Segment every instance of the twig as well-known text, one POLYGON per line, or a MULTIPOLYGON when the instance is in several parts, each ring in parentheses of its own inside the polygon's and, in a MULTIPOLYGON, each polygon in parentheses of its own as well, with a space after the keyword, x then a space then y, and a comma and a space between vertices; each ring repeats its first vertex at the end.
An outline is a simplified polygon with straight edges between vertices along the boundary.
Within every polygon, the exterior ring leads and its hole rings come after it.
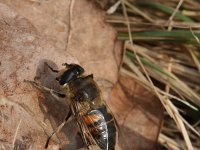
POLYGON ((130 25, 128 17, 126 8, 124 2, 124 0, 121 0, 121 2, 123 9, 123 13, 126 20, 126 24, 128 29, 129 39, 130 39, 130 43, 133 44, 133 41, 131 31, 130 25))
MULTIPOLYGON (((172 66, 173 58, 170 58, 170 62, 167 69, 170 73, 172 70, 172 66)), ((169 84, 166 84, 165 89, 166 93, 169 94, 170 88, 169 84)))
POLYGON ((180 148, 179 144, 175 141, 173 140, 175 139, 172 139, 163 134, 160 134, 159 137, 159 142, 168 148, 170 148, 174 150, 180 150, 180 148))
POLYGON ((118 1, 113 5, 105 12, 108 14, 112 14, 116 11, 120 4, 120 0, 118 1))
POLYGON ((172 27, 172 24, 174 16, 175 16, 183 2, 184 2, 184 0, 180 0, 176 8, 173 12, 168 21, 169 23, 168 27, 168 31, 171 31, 172 27))
POLYGON ((142 65, 141 67, 145 74, 149 83, 148 83, 150 87, 155 93, 160 100, 163 105, 168 113, 174 120, 176 124, 181 131, 184 138, 187 146, 189 148, 187 149, 193 150, 193 147, 191 142, 187 133, 187 131, 183 122, 182 118, 179 113, 177 109, 173 104, 168 98, 163 96, 159 93, 157 88, 154 85, 148 74, 149 73, 147 73, 145 68, 143 68, 144 66, 142 65))
POLYGON ((69 24, 68 35, 66 43, 66 50, 65 48, 66 52, 68 49, 71 37, 72 23, 73 11, 75 0, 71 0, 70 3, 69 17, 69 24))
MULTIPOLYGON (((200 71, 200 65, 199 61, 196 57, 193 51, 189 48, 188 47, 189 53, 190 53, 193 60, 196 65, 196 68, 197 66, 199 73, 200 71)), ((190 30, 193 36, 199 45, 200 47, 200 41, 198 37, 196 36, 191 27, 190 26, 190 30)))
POLYGON ((198 37, 197 37, 193 31, 191 26, 190 25, 190 30, 193 36, 199 45, 200 45, 200 41, 198 37))
POLYGON ((194 127, 198 126, 200 124, 200 120, 199 120, 192 126, 194 127))
POLYGON ((126 0, 123 0, 126 5, 130 8, 131 8, 130 11, 132 11, 132 12, 137 14, 141 16, 150 22, 155 22, 151 17, 144 13, 144 11, 139 10, 139 9, 126 0))
POLYGON ((19 130, 20 124, 21 126, 22 119, 20 119, 20 120, 16 129, 16 130, 12 144, 13 149, 14 147, 14 145, 16 140, 17 134, 19 130))

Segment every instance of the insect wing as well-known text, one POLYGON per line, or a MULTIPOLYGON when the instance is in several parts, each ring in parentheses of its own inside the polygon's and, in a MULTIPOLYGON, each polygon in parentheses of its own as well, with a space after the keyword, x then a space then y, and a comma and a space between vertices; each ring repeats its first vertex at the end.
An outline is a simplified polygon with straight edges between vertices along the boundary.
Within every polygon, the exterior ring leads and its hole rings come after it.
POLYGON ((72 113, 73 113, 75 117, 80 130, 80 133, 82 137, 83 141, 85 144, 88 150, 90 149, 95 150, 101 149, 100 148, 96 140, 95 138, 94 140, 93 133, 91 133, 92 126, 88 126, 92 121, 93 123, 93 119, 95 118, 91 118, 90 114, 89 113, 83 116, 82 116, 78 110, 78 104, 79 106, 78 102, 73 102, 71 106, 72 113), (96 146, 93 145, 95 144, 96 146), (97 149, 96 147, 97 145, 97 149))
MULTIPOLYGON (((99 149, 108 150, 108 131, 106 122, 104 117, 102 113, 98 110, 92 110, 83 117, 84 124, 86 125, 89 131, 89 137, 90 137, 95 140, 95 144, 99 146, 101 148, 99 149)), ((91 138, 89 138, 90 141, 91 138)))
POLYGON ((99 146, 97 146, 97 149, 93 144, 97 145, 96 141, 95 140, 91 134, 88 128, 84 122, 82 121, 84 120, 80 121, 82 120, 77 120, 78 124, 80 128, 81 132, 80 132, 84 143, 85 143, 87 149, 90 150, 90 149, 95 150, 100 150, 99 146))

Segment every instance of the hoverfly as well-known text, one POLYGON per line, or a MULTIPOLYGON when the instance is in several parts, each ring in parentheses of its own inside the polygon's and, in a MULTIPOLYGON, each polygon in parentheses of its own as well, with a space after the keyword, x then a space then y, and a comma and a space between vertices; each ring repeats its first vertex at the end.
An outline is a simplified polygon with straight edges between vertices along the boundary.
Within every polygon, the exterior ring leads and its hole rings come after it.
POLYGON ((58 130, 64 126, 64 125, 69 119, 72 115, 74 117, 78 125, 82 139, 87 149, 89 149, 93 145, 97 145, 100 149, 105 150, 114 150, 115 148, 117 132, 116 127, 116 123, 114 118, 107 108, 102 97, 101 92, 97 84, 93 79, 93 74, 87 76, 83 75, 84 69, 80 65, 74 64, 66 64, 68 63, 63 64, 66 68, 59 71, 55 70, 50 66, 46 62, 46 64, 50 70, 57 73, 56 79, 59 83, 65 92, 65 95, 47 88, 33 81, 26 80, 35 86, 39 88, 50 92, 53 96, 60 97, 66 97, 69 103, 69 112, 65 118, 64 122, 48 137, 45 147, 46 149, 48 146, 48 144, 51 138, 58 130))

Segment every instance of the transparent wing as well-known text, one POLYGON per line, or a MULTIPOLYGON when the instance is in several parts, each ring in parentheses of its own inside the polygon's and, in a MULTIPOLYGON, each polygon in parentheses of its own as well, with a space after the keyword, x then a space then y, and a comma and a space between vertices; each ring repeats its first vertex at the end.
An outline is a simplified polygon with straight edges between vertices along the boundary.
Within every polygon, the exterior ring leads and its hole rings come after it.
POLYGON ((96 150, 101 149, 98 144, 96 138, 95 140, 94 135, 100 135, 100 132, 96 131, 96 133, 91 129, 96 129, 92 127, 94 126, 92 124, 91 126, 87 123, 91 122, 90 123, 94 122, 94 117, 93 119, 90 115, 92 114, 87 114, 83 116, 78 112, 78 106, 79 104, 75 102, 72 104, 72 108, 73 114, 74 114, 78 125, 80 129, 80 133, 82 137, 83 141, 85 144, 88 150, 89 149, 96 150))
POLYGON ((92 110, 86 114, 87 115, 81 116, 76 110, 78 110, 77 107, 78 107, 76 103, 74 103, 75 108, 75 114, 77 118, 77 122, 81 131, 81 135, 83 139, 83 140, 86 145, 88 149, 99 149, 108 150, 108 134, 107 125, 103 115, 99 110, 92 110))
POLYGON ((84 121, 84 122, 87 126, 87 127, 89 130, 92 136, 95 140, 98 146, 102 149, 107 150, 108 148, 108 133, 107 124, 103 114, 98 110, 91 110, 87 115, 83 117, 84 121))
POLYGON ((81 134, 83 140, 86 145, 87 149, 89 150, 93 149, 91 150, 100 150, 100 148, 97 143, 96 140, 95 140, 90 132, 90 131, 85 123, 79 120, 78 123, 80 128, 81 134))

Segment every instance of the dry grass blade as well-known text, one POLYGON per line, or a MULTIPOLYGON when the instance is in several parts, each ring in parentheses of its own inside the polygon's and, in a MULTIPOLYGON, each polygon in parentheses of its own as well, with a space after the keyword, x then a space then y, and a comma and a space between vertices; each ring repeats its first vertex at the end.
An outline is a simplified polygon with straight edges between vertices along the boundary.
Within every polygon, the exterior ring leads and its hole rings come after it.
POLYGON ((125 3, 125 0, 121 0, 121 2, 123 9, 123 13, 126 20, 126 24, 128 29, 129 39, 131 44, 133 44, 133 39, 132 38, 130 26, 129 19, 127 13, 126 7, 124 3, 125 3))
MULTIPOLYGON (((130 21, 131 27, 132 25, 137 32, 138 27, 142 28, 143 26, 146 27, 144 26, 157 27, 162 27, 160 28, 168 27, 168 23, 166 21, 162 20, 157 20, 153 22, 141 22, 141 20, 137 20, 136 18, 130 17, 129 18, 130 21)), ((182 29, 190 29, 190 28, 194 29, 198 29, 200 28, 200 24, 198 23, 185 22, 173 21, 173 28, 182 29)), ((125 21, 123 17, 121 16, 117 16, 113 14, 114 15, 108 16, 107 17, 107 22, 111 23, 120 24, 118 25, 123 24, 124 24, 125 21)), ((125 27, 120 27, 123 28, 123 31, 127 31, 127 28, 125 27)), ((120 31, 118 27, 116 27, 117 31, 120 31)), ((144 30, 148 30, 148 28, 144 28, 144 30)))
POLYGON ((176 142, 172 139, 163 134, 160 134, 159 137, 159 139, 158 139, 160 143, 166 147, 167 148, 175 150, 181 150, 181 149, 178 143, 176 142))
POLYGON ((13 149, 14 147, 14 146, 18 132, 19 132, 19 128, 21 124, 22 120, 21 118, 16 129, 16 132, 15 132, 12 144, 13 149))
MULTIPOLYGON (((191 53, 191 56, 198 69, 199 73, 200 71, 200 62, 197 58, 195 54, 191 49, 190 47, 188 48, 190 55, 191 53)), ((196 40, 200 47, 200 40, 199 39, 195 34, 191 28, 190 29, 190 30, 192 34, 196 40)))
POLYGON ((191 54, 191 56, 198 69, 199 73, 200 71, 200 65, 199 61, 196 57, 194 53, 191 49, 188 49, 190 54, 191 54))
MULTIPOLYGON (((187 147, 192 150, 193 148, 193 147, 189 138, 189 136, 186 129, 184 123, 183 124, 183 120, 181 120, 182 116, 181 118, 180 115, 177 109, 171 102, 168 98, 167 100, 166 97, 161 95, 157 92, 156 92, 157 88, 156 90, 151 89, 151 86, 152 85, 148 85, 149 88, 146 88, 148 89, 150 88, 151 90, 155 92, 155 95, 159 95, 159 99, 160 99, 163 105, 168 113, 174 120, 181 131, 186 142, 187 147)), ((126 73, 126 74, 130 75, 136 79, 137 80, 141 82, 141 81, 145 84, 145 82, 141 80, 140 79, 140 78, 135 76, 131 73, 129 73, 123 69, 122 68, 122 72, 126 73)), ((146 83, 146 84, 150 84, 151 83, 146 83)))
POLYGON ((171 31, 172 27, 172 21, 175 15, 178 11, 184 0, 180 0, 176 8, 170 17, 168 21, 169 21, 168 31, 171 31))
POLYGON ((162 102, 164 105, 168 113, 169 113, 171 117, 173 117, 175 121, 179 127, 182 131, 184 137, 187 144, 188 148, 192 149, 192 147, 191 143, 189 139, 189 137, 187 133, 184 125, 182 119, 181 121, 180 116, 177 110, 177 108, 175 108, 175 107, 170 101, 166 101, 168 102, 168 106, 165 105, 167 103, 163 102, 162 102), (168 107, 169 106, 171 107, 168 107), (175 114, 177 115, 174 115, 175 114), (178 116, 180 117, 177 117, 178 116))
MULTIPOLYGON (((152 92, 154 92, 154 91, 151 87, 151 86, 141 73, 137 73, 137 75, 136 76, 130 72, 126 70, 122 69, 121 71, 126 74, 134 78, 141 84, 145 87, 152 92)), ((173 106, 175 112, 178 116, 178 119, 181 119, 183 123, 184 122, 196 135, 200 136, 200 133, 189 124, 184 118, 180 116, 178 112, 176 111, 175 110, 177 110, 177 109, 170 101, 166 103, 166 102, 161 101, 164 105, 165 107, 165 104, 170 103, 167 105, 171 105, 172 108, 173 106)), ((197 109, 183 100, 182 100, 178 98, 177 97, 165 92, 160 90, 161 89, 156 88, 156 90, 157 90, 159 94, 161 94, 168 100, 170 99, 168 98, 173 98, 180 101, 186 105, 192 108, 193 109, 197 110, 197 109)), ((136 66, 133 65, 135 64, 131 64, 131 62, 127 60, 127 59, 125 56, 124 63, 125 63, 134 71, 138 72, 138 70, 136 66)), ((173 117, 174 113, 168 106, 166 107, 164 108, 166 108, 168 113, 169 113, 171 117, 172 115, 173 117)), ((177 121, 177 119, 174 120, 177 121)), ((156 93, 155 94, 156 96, 156 93)))
POLYGON ((68 35, 67 39, 66 43, 67 42, 65 51, 66 50, 67 51, 69 46, 71 37, 72 35, 71 30, 72 32, 72 24, 73 10, 74 5, 75 1, 76 0, 70 0, 70 4, 69 15, 69 24, 68 35))
POLYGON ((148 20, 150 22, 154 22, 154 20, 149 16, 137 8, 126 0, 123 0, 123 3, 127 5, 127 6, 131 8, 131 11, 135 12, 140 15, 144 18, 148 20))
MULTIPOLYGON (((147 59, 150 57, 144 57, 147 55, 143 55, 144 60, 143 63, 145 63, 147 69, 149 74, 156 79, 158 79, 160 81, 166 83, 164 84, 168 83, 170 84, 172 89, 176 89, 180 93, 191 100, 193 102, 199 106, 200 106, 200 96, 189 87, 172 73, 167 70, 168 69, 163 68, 157 64, 155 64, 152 62, 150 61, 153 59, 147 59), (152 64, 151 65, 151 66, 148 65, 152 64)), ((129 44, 127 44, 127 48, 134 51, 139 52, 136 48, 129 44)), ((142 54, 141 52, 140 54, 142 54)))
POLYGON ((112 23, 117 29, 119 39, 130 41, 125 43, 125 50, 123 60, 124 65, 122 65, 121 72, 126 74, 134 78, 139 83, 158 97, 165 108, 168 116, 172 117, 171 125, 164 121, 164 126, 168 126, 171 130, 168 134, 162 131, 162 143, 166 148, 173 149, 200 149, 200 144, 197 139, 200 137, 200 127, 199 122, 200 110, 200 76, 199 72, 200 68, 199 37, 200 37, 199 30, 199 17, 200 11, 199 9, 200 3, 196 1, 172 0, 164 2, 160 0, 146 1, 133 1, 121 0, 122 6, 113 14, 107 17, 107 21, 112 23), (176 141, 172 142, 173 136, 176 141), (191 125, 195 123, 195 127, 191 125), (176 132, 172 132, 175 128, 176 132), (165 87, 165 92, 162 88, 165 87), (179 136, 181 132, 182 137, 179 136), (123 14, 121 13, 123 9, 123 14))
POLYGON ((119 6, 120 4, 120 0, 118 1, 113 5, 106 11, 108 13, 106 14, 111 14, 115 12, 119 6))

